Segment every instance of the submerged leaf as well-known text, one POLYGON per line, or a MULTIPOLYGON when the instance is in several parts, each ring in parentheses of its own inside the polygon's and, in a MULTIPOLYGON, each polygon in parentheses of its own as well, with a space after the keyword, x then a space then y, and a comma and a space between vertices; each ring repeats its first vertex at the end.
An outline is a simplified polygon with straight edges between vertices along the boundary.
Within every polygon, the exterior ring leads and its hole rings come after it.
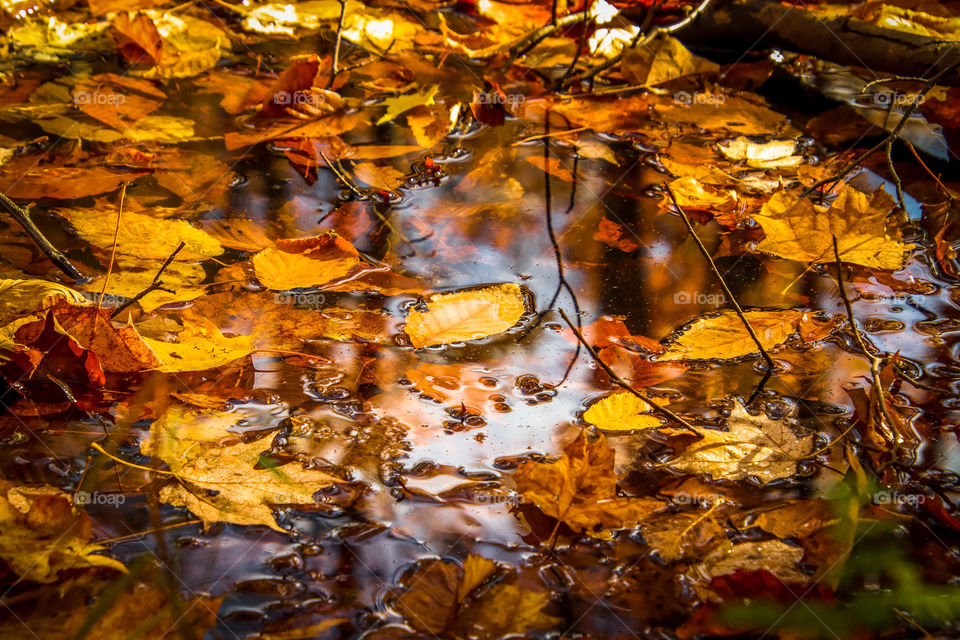
MULTIPOLYGON (((728 311, 716 316, 701 318, 686 328, 658 359, 662 361, 709 359, 730 359, 758 353, 758 348, 740 318, 735 312, 728 311)), ((748 311, 744 314, 765 349, 771 349, 781 344, 796 332, 799 321, 805 316, 801 311, 786 310, 782 311, 748 311)))
POLYGON ((657 417, 648 414, 652 407, 650 404, 626 391, 620 391, 602 398, 591 406, 583 415, 584 420, 603 430, 614 431, 624 431, 662 427, 661 421, 657 417))

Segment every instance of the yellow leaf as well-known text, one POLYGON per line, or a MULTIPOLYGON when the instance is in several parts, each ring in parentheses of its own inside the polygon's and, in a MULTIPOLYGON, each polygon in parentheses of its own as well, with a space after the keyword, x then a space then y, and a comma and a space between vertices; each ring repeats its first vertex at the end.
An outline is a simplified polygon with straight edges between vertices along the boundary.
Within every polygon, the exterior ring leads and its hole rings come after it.
POLYGON ((672 181, 669 186, 681 207, 697 209, 728 210, 736 206, 737 202, 737 196, 735 191, 713 187, 707 190, 694 176, 686 176, 672 181))
MULTIPOLYGON (((681 336, 668 347, 667 351, 657 358, 662 361, 701 359, 730 359, 758 353, 758 349, 740 318, 731 310, 716 316, 700 318, 683 331, 681 336)), ((782 343, 797 330, 798 324, 804 316, 802 311, 748 311, 744 314, 766 350, 770 349, 782 343)))
POLYGON ((231 420, 220 415, 176 409, 169 415, 157 420, 151 428, 150 439, 141 443, 141 451, 146 455, 157 455, 167 464, 178 482, 165 486, 160 493, 161 500, 172 505, 186 507, 207 525, 217 522, 227 522, 243 525, 265 525, 282 532, 273 515, 273 507, 283 505, 316 505, 315 493, 339 480, 321 471, 304 469, 298 461, 281 466, 260 468, 261 454, 270 448, 270 440, 260 440, 247 443, 224 443, 222 430, 230 423, 235 423, 240 416, 233 416, 231 420))
POLYGON ((427 312, 412 310, 407 317, 405 330, 415 348, 427 346, 446 344, 481 338, 500 333, 514 326, 526 310, 522 289, 518 284, 510 283, 453 293, 431 295, 427 303, 427 312))
POLYGON ((95 553, 104 549, 101 545, 90 544, 91 526, 89 517, 84 511, 74 512, 72 496, 51 486, 20 487, 4 482, 0 486, 0 556, 14 572, 23 579, 45 583, 54 582, 61 570, 101 567, 124 571, 124 565, 115 559, 95 553))
POLYGON ((869 267, 892 270, 903 268, 905 255, 914 245, 900 242, 901 235, 898 229, 887 231, 887 217, 894 207, 893 199, 880 188, 870 196, 846 185, 829 208, 816 206, 809 199, 799 200, 782 192, 775 194, 754 217, 763 229, 765 237, 757 246, 758 250, 788 259, 819 263, 836 262, 832 237, 836 236, 841 260, 869 267))
POLYGON ((267 289, 284 290, 313 287, 325 284, 349 274, 359 265, 358 252, 351 244, 332 231, 321 235, 309 238, 278 240, 276 246, 262 250, 253 257, 253 266, 257 278, 267 289))
MULTIPOLYGON (((174 260, 164 271, 161 278, 164 287, 173 291, 154 290, 142 297, 138 303, 144 311, 149 312, 165 304, 194 300, 205 293, 205 289, 197 285, 207 277, 202 265, 174 260)), ((165 260, 141 260, 126 256, 118 256, 105 293, 109 296, 116 296, 129 299, 148 288, 165 260)), ((105 274, 76 286, 97 296, 102 291, 105 278, 105 274)))
POLYGON ((590 407, 583 415, 584 420, 603 430, 614 431, 623 431, 662 427, 661 421, 654 416, 646 413, 652 408, 650 404, 626 391, 620 391, 604 397, 590 407))
POLYGON ((434 97, 439 89, 439 85, 433 84, 416 92, 385 99, 380 105, 387 107, 386 113, 376 122, 377 126, 392 120, 417 106, 434 104, 434 97))
POLYGON ((796 140, 773 140, 762 144, 753 142, 743 136, 718 143, 718 149, 727 159, 739 161, 744 159, 749 167, 765 169, 786 168, 795 168, 803 162, 803 157, 795 154, 797 147, 796 140))
MULTIPOLYGON (((124 211, 117 237, 117 253, 145 259, 164 260, 169 257, 181 242, 185 242, 185 248, 178 254, 177 259, 196 259, 220 255, 224 251, 219 242, 205 232, 192 226, 186 220, 158 218, 133 211, 124 211)), ((56 212, 67 218, 82 238, 96 247, 108 251, 112 249, 117 222, 117 213, 92 209, 60 209, 56 212)))
POLYGON ((625 50, 622 62, 623 75, 630 83, 654 86, 688 75, 711 72, 719 69, 718 65, 704 58, 694 55, 672 36, 663 36, 650 45, 644 45, 625 50))
POLYGON ((684 472, 710 476, 716 479, 729 479, 738 480, 754 476, 765 483, 794 475, 797 463, 813 450, 813 434, 798 435, 782 421, 770 419, 763 415, 753 417, 738 403, 724 425, 725 430, 711 429, 701 429, 703 438, 687 447, 678 458, 670 462, 670 466, 684 472))
POLYGON ((215 325, 204 319, 194 322, 186 322, 184 328, 178 335, 178 343, 172 343, 144 337, 143 341, 153 350, 163 363, 155 369, 162 372, 201 371, 215 368, 246 356, 254 350, 251 337, 242 337, 226 338, 215 325))

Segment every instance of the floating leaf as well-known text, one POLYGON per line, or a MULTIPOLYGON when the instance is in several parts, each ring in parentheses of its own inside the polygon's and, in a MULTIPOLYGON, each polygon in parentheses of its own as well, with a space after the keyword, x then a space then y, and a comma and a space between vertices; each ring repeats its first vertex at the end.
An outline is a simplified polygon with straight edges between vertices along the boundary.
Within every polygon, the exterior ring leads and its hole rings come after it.
MULTIPOLYGON (((700 318, 691 325, 668 347, 666 352, 658 357, 661 361, 708 359, 730 359, 758 353, 758 349, 739 316, 735 312, 729 311, 716 316, 700 318)), ((765 349, 771 349, 781 344, 796 332, 800 320, 805 316, 802 311, 780 311, 748 311, 744 314, 765 349)))
POLYGON ((584 420, 602 430, 613 431, 626 431, 661 427, 663 423, 656 417, 647 413, 653 408, 650 404, 626 391, 620 391, 604 397, 592 405, 583 415, 584 420))
POLYGON ((505 331, 516 324, 526 310, 522 289, 518 284, 509 283, 489 287, 445 294, 434 294, 428 298, 426 311, 412 310, 407 317, 405 330, 415 348, 483 338, 505 331))
POLYGON ((519 466, 514 478, 519 492, 523 494, 525 500, 535 505, 541 512, 565 524, 575 532, 594 533, 602 529, 613 529, 632 526, 665 506, 663 502, 653 499, 620 497, 617 492, 617 476, 614 470, 614 451, 603 436, 591 443, 587 442, 585 433, 581 432, 575 440, 566 446, 560 459, 553 463, 546 464, 528 461, 519 466))
POLYGON ((770 419, 762 415, 753 417, 738 403, 724 425, 724 430, 714 429, 701 429, 702 439, 689 445, 680 456, 670 462, 670 466, 684 472, 710 476, 716 479, 729 479, 738 480, 755 476, 764 483, 794 475, 798 463, 813 451, 813 436, 809 434, 799 436, 782 421, 770 419))
POLYGON ((258 280, 269 289, 284 290, 313 287, 329 283, 348 274, 359 266, 358 252, 351 244, 335 233, 329 232, 321 235, 308 238, 277 240, 276 246, 262 250, 253 257, 253 265, 258 280))
POLYGON ((97 209, 61 209, 57 212, 67 218, 82 238, 100 249, 111 250, 116 236, 116 252, 147 259, 166 260, 182 241, 186 246, 178 255, 179 259, 193 259, 220 255, 224 250, 217 241, 203 230, 193 227, 186 220, 154 217, 134 211, 124 211, 118 233, 116 212, 106 215, 97 209))
POLYGON ((757 246, 758 250, 793 260, 820 263, 836 262, 832 238, 837 237, 839 253, 842 261, 875 268, 894 270, 903 268, 906 254, 915 245, 902 243, 899 230, 888 231, 888 217, 894 207, 893 199, 881 188, 870 196, 847 185, 829 207, 821 207, 806 199, 800 200, 783 192, 776 193, 753 218, 762 226, 765 236, 757 246))
POLYGON ((387 107, 386 113, 376 122, 377 126, 393 120, 399 116, 416 107, 430 105, 434 104, 434 97, 439 89, 439 85, 434 84, 423 88, 419 91, 390 98, 383 101, 382 105, 387 107))
POLYGON ((254 351, 251 338, 242 336, 230 338, 225 337, 217 327, 204 318, 197 321, 186 321, 184 327, 177 335, 178 343, 165 342, 150 338, 142 338, 153 350, 162 362, 156 369, 163 372, 201 371, 215 368, 246 356, 254 351))

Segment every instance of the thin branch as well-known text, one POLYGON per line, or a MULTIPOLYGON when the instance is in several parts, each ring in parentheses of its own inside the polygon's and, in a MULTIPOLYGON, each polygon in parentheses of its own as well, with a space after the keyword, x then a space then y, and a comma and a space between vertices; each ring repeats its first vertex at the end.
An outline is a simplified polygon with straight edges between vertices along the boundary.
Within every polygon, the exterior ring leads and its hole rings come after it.
POLYGON ((663 185, 673 204, 686 225, 698 248, 708 263, 721 285, 727 297, 751 338, 755 342, 770 371, 775 370, 775 364, 763 345, 754 329, 746 317, 742 309, 716 265, 713 259, 695 231, 688 217, 668 185, 664 183, 663 185))
POLYGON ((162 284, 161 277, 166 268, 170 265, 178 253, 185 247, 185 243, 181 241, 177 247, 166 260, 160 268, 149 286, 135 295, 134 297, 115 309, 110 315, 111 319, 119 315, 122 311, 140 300, 152 291, 162 288, 162 284))
MULTIPOLYGON (((893 436, 892 446, 896 449, 899 439, 895 429, 895 424, 887 410, 884 391, 880 376, 880 359, 870 351, 857 325, 851 302, 844 288, 842 276, 842 265, 837 239, 834 234, 832 237, 837 271, 836 275, 839 292, 844 304, 850 325, 857 343, 864 356, 869 360, 874 394, 882 418, 887 424, 893 436)), ((880 433, 886 437, 881 424, 880 433)))
POLYGON ((535 47, 543 40, 559 30, 587 20, 588 12, 577 12, 563 17, 533 31, 513 45, 509 51, 509 57, 498 73, 503 74, 507 72, 517 59, 535 47))
POLYGON ((76 282, 82 282, 88 280, 69 260, 66 256, 52 245, 42 233, 30 217, 29 209, 20 207, 4 194, 0 194, 0 203, 23 228, 33 241, 48 257, 57 267, 76 282))
POLYGON ((338 68, 342 36, 346 5, 346 0, 339 0, 340 4, 340 10, 337 27, 335 45, 330 78, 326 89, 331 89, 338 72, 338 68))
POLYGON ((585 339, 581 332, 573 323, 561 307, 558 311, 574 334, 579 342, 585 349, 591 357, 607 374, 613 383, 650 405, 653 411, 681 425, 686 429, 697 435, 701 435, 691 424, 675 413, 655 403, 652 399, 633 387, 619 376, 613 369, 603 361, 592 347, 585 339))

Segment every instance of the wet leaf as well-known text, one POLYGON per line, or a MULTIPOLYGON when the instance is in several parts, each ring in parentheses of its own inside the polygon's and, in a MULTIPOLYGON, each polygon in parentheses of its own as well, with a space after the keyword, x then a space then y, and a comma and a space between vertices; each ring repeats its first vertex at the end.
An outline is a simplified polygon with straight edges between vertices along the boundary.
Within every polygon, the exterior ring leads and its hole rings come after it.
POLYGON ((620 391, 604 397, 590 406, 583 416, 584 420, 602 430, 611 431, 627 431, 641 429, 655 428, 663 426, 659 418, 649 414, 652 408, 650 404, 626 391, 620 391))
POLYGON ((789 259, 820 263, 834 262, 833 236, 837 238, 839 253, 843 261, 876 268, 894 270, 903 268, 906 253, 915 245, 901 243, 900 232, 894 229, 888 230, 888 217, 894 207, 892 198, 881 189, 869 195, 848 187, 844 188, 829 207, 821 207, 808 200, 798 200, 782 192, 775 194, 754 218, 764 230, 765 237, 757 246, 758 250, 789 259))
POLYGON ((166 342, 150 338, 143 338, 144 342, 155 352, 161 363, 155 369, 162 372, 202 371, 215 368, 246 356, 253 352, 254 348, 251 339, 243 336, 233 337, 225 337, 218 328, 207 320, 202 318, 195 321, 184 322, 184 328, 177 335, 177 342, 166 342))
POLYGON ((702 438, 688 446, 679 457, 669 462, 670 466, 684 472, 710 476, 716 479, 738 480, 754 476, 764 483, 795 475, 798 463, 813 451, 813 436, 809 434, 799 435, 782 421, 772 420, 763 415, 751 416, 738 402, 724 425, 724 430, 714 429, 701 429, 702 438))
POLYGON ((694 55, 676 39, 668 35, 659 38, 651 44, 624 50, 622 69, 624 76, 630 83, 654 86, 688 75, 711 72, 719 69, 718 65, 704 58, 694 55))
POLYGON ((439 89, 439 85, 430 85, 417 92, 402 95, 387 99, 381 104, 387 108, 383 116, 376 122, 377 126, 390 121, 418 106, 426 106, 434 104, 434 97, 439 89))
MULTIPOLYGON (((700 318, 684 330, 676 340, 668 346, 667 351, 658 357, 661 361, 708 359, 730 359, 758 353, 758 349, 739 316, 734 312, 728 311, 716 316, 700 318)), ((766 350, 772 349, 781 344, 796 332, 799 323, 804 316, 802 311, 748 311, 744 314, 766 350)))
POLYGON ((500 333, 516 325, 526 310, 523 292, 519 285, 509 283, 494 286, 452 293, 434 294, 427 299, 427 311, 411 310, 407 317, 405 330, 415 348, 483 338, 500 333))
POLYGON ((0 499, 0 555, 10 568, 23 579, 48 584, 55 581, 59 571, 102 567, 124 572, 124 565, 115 559, 99 554, 105 547, 91 543, 91 520, 84 511, 74 512, 70 495, 48 485, 36 487, 18 486, 4 482, 3 495, 0 499))
POLYGON ((351 244, 335 233, 329 232, 322 235, 307 238, 278 240, 274 247, 266 248, 255 255, 252 260, 257 279, 269 289, 282 290, 320 286, 347 275, 359 266, 358 252, 351 244))
POLYGON ((614 452, 602 436, 591 443, 587 442, 585 432, 581 432, 575 440, 566 446, 559 460, 547 464, 527 461, 520 466, 514 476, 518 491, 544 514, 570 527, 574 532, 595 533, 603 529, 613 529, 633 526, 666 505, 655 499, 620 497, 617 492, 617 477, 614 471, 614 452))

